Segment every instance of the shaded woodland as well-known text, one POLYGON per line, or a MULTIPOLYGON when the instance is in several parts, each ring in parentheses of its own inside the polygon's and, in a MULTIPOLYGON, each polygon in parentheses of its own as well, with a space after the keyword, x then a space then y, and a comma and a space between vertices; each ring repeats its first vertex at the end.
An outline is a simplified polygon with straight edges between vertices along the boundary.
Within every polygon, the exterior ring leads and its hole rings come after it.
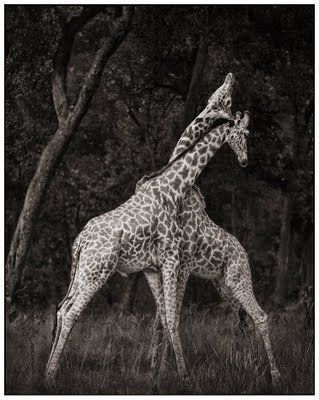
MULTIPOLYGON (((313 72, 314 6, 269 6, 139 6, 133 7, 89 6, 5 6, 6 37, 5 52, 6 61, 6 160, 6 247, 8 284, 14 292, 14 301, 22 310, 48 306, 61 300, 68 286, 72 242, 88 220, 117 207, 134 193, 136 183, 142 176, 163 166, 167 161, 181 133, 230 71, 237 77, 233 94, 233 111, 248 109, 251 114, 250 135, 248 139, 249 165, 243 170, 227 145, 212 159, 198 181, 206 200, 208 215, 220 226, 237 236, 249 254, 255 294, 260 303, 285 306, 300 299, 313 283, 313 225, 314 101, 313 72), (23 208, 26 197, 33 210, 23 208)), ((141 274, 125 278, 116 274, 94 302, 95 306, 108 303, 130 311, 149 311, 153 306, 151 295, 141 274)), ((220 300, 212 285, 191 277, 185 296, 185 304, 212 304, 220 300)))

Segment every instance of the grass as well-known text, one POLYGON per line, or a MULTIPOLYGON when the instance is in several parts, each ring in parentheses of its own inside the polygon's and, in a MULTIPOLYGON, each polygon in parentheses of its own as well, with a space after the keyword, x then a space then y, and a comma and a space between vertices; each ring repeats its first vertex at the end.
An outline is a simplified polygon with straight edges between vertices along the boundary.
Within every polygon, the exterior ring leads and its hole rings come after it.
MULTIPOLYGON (((53 316, 42 313, 32 317, 27 315, 21 316, 12 324, 7 324, 6 349, 6 394, 157 394, 258 394, 273 393, 270 383, 270 376, 266 356, 260 338, 253 333, 247 337, 234 327, 234 317, 223 312, 214 312, 210 309, 197 310, 192 308, 183 316, 181 330, 182 342, 191 381, 187 384, 180 381, 177 375, 173 356, 171 353, 166 367, 158 377, 151 376, 147 357, 151 339, 153 319, 151 315, 121 315, 113 311, 105 315, 85 314, 75 326, 65 350, 55 386, 49 390, 44 387, 42 377, 50 349, 52 336, 53 316)), ((282 376, 282 380, 275 393, 286 394, 310 394, 314 393, 313 374, 313 332, 305 330, 299 311, 285 311, 271 318, 271 337, 275 354, 282 376)))

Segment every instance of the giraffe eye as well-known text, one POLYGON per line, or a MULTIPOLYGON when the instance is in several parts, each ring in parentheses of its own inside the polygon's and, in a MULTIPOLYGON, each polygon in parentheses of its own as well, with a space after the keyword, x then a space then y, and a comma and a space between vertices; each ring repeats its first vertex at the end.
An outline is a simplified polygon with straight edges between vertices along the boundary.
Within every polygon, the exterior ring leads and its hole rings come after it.
POLYGON ((228 99, 226 103, 227 107, 228 106, 231 104, 231 100, 228 99))

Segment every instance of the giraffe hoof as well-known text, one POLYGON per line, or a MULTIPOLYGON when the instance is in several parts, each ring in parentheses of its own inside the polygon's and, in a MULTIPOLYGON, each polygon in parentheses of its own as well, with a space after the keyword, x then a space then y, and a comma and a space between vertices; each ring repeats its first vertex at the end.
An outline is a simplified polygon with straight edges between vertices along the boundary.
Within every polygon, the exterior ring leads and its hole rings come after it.
POLYGON ((47 371, 46 370, 44 378, 44 382, 46 387, 50 388, 54 385, 55 381, 55 376, 54 374, 47 371))

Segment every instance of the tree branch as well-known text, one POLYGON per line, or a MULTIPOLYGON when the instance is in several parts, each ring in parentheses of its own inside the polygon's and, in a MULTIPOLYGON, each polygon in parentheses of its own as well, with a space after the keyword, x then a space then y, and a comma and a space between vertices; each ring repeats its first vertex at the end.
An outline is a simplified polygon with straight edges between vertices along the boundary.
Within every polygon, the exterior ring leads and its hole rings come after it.
POLYGON ((149 86, 145 85, 144 87, 139 90, 134 92, 134 95, 140 95, 146 92, 161 89, 167 89, 173 92, 177 95, 182 97, 183 100, 185 100, 185 93, 184 93, 176 86, 168 84, 161 83, 157 83, 155 82, 154 84, 149 86))
POLYGON ((122 82, 118 79, 115 79, 115 81, 119 89, 123 95, 123 100, 126 106, 128 113, 131 118, 135 123, 137 126, 141 127, 142 125, 136 115, 135 115, 133 110, 131 106, 131 98, 132 96, 127 86, 122 82), (125 95, 126 94, 129 100, 128 102, 125 95), (125 91, 125 94, 122 92, 125 91))
POLYGON ((135 115, 133 111, 129 105, 126 101, 124 98, 124 101, 127 108, 128 113, 131 118, 135 123, 137 126, 141 127, 141 124, 138 119, 135 115))
POLYGON ((110 28, 110 37, 101 39, 100 47, 97 51, 90 70, 83 85, 71 116, 71 124, 75 126, 80 122, 93 95, 96 88, 99 84, 104 67, 106 63, 120 45, 126 36, 130 28, 133 12, 133 6, 125 6, 123 9, 123 14, 110 28))
POLYGON ((155 137, 158 137, 159 130, 161 121, 164 120, 166 113, 169 108, 174 100, 176 96, 177 95, 173 95, 167 103, 165 107, 163 109, 161 114, 157 125, 155 137))
POLYGON ((85 6, 82 12, 79 16, 72 18, 71 21, 64 26, 63 33, 54 61, 54 70, 52 80, 52 86, 54 105, 59 122, 65 121, 68 115, 68 105, 66 87, 67 69, 76 33, 88 22, 88 20, 94 17, 106 7, 104 6, 85 6))

